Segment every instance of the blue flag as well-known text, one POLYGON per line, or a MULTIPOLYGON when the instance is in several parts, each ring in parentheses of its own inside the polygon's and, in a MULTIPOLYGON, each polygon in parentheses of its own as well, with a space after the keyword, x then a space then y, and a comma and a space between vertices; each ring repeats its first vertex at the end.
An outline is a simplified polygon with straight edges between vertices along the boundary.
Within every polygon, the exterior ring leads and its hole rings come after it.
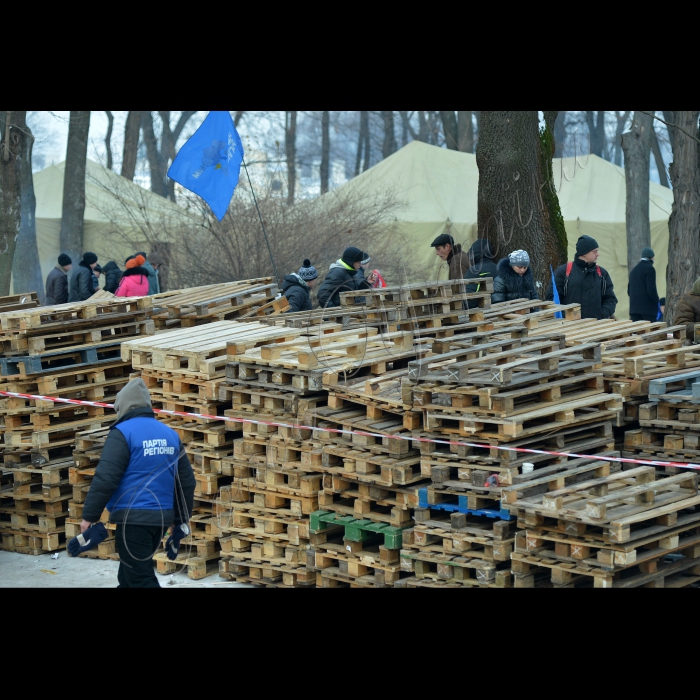
MULTIPOLYGON (((550 269, 552 281, 553 295, 553 300, 555 304, 560 304, 560 299, 557 287, 556 285, 554 273, 550 263, 550 269)), ((563 316, 562 311, 557 311, 554 315, 555 318, 562 318, 563 316)))
POLYGON ((228 111, 211 111, 194 134, 182 147, 168 170, 168 176, 206 201, 220 222, 224 216, 239 180, 240 168, 244 155, 242 143, 228 111))

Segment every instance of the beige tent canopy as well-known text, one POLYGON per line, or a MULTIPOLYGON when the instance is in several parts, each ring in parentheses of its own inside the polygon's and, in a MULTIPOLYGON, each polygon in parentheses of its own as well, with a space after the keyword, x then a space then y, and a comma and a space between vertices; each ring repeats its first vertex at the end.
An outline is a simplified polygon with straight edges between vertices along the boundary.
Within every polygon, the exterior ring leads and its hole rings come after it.
MULTIPOLYGON (((99 263, 103 265, 110 260, 114 260, 123 268, 124 259, 138 250, 151 250, 144 231, 151 229, 150 241, 157 234, 160 241, 171 230, 176 226, 188 223, 187 213, 176 204, 139 186, 116 173, 88 159, 86 173, 86 203, 84 217, 84 251, 91 251, 98 255, 99 263)), ((36 200, 36 226, 38 250, 43 280, 57 263, 57 258, 61 251, 59 241, 61 219, 65 162, 47 167, 33 175, 36 200)))
MULTIPOLYGON (((412 255, 423 265, 426 275, 435 276, 439 271, 439 261, 429 244, 436 236, 448 230, 456 240, 468 246, 476 239, 478 175, 475 155, 445 149, 414 141, 358 176, 339 189, 356 188, 360 193, 388 187, 395 190, 403 205, 395 214, 400 229, 410 242, 412 255)), ((592 155, 578 158, 553 159, 554 178, 569 240, 569 260, 573 259, 576 241, 580 235, 590 235, 599 242, 601 253, 599 264, 610 272, 619 302, 616 313, 619 318, 629 318, 628 279, 625 218, 626 192, 624 170, 597 156, 592 155)), ((656 255, 657 285, 660 296, 664 296, 668 241, 668 224, 673 198, 672 191, 650 181, 650 205, 651 243, 656 255)))

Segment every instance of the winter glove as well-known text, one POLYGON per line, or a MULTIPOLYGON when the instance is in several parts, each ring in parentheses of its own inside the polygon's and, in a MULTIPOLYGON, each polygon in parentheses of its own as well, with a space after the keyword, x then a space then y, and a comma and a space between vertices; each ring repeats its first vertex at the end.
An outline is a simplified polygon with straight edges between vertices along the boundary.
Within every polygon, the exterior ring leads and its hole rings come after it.
POLYGON ((76 557, 100 544, 108 535, 107 530, 102 522, 97 522, 84 532, 71 539, 67 546, 67 549, 70 556, 76 557))
POLYGON ((165 547, 168 559, 175 560, 178 554, 181 540, 191 533, 187 524, 184 523, 176 526, 174 524, 171 529, 171 533, 166 543, 165 547))

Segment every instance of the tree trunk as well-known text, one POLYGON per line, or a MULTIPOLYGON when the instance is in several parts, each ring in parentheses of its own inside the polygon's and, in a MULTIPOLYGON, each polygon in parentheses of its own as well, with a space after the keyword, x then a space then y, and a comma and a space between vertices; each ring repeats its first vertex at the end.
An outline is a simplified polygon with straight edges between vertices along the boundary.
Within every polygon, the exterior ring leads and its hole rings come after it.
POLYGON ((440 111, 439 113, 441 118, 446 146, 449 150, 458 150, 458 135, 457 118, 454 111, 440 111))
POLYGON ((532 271, 542 297, 550 277, 549 265, 556 266, 566 261, 567 251, 567 238, 552 175, 552 159, 555 148, 553 130, 557 112, 545 112, 546 128, 538 129, 538 111, 483 111, 481 115, 481 125, 476 155, 479 172, 478 199, 478 236, 489 240, 497 257, 504 257, 516 249, 524 249, 529 253, 532 271))
POLYGON ((651 134, 653 130, 652 117, 640 111, 635 111, 630 131, 622 135, 622 145, 625 161, 627 256, 628 275, 640 259, 642 248, 651 246, 649 208, 649 175, 651 134))
POLYGON ((137 158, 140 129, 141 127, 141 111, 129 111, 126 119, 124 140, 121 175, 132 182, 134 178, 137 158))
POLYGON ((85 184, 87 149, 90 120, 90 111, 70 111, 67 151, 64 176, 62 215, 59 238, 61 251, 69 255, 73 260, 75 265, 81 259, 83 251, 83 240, 85 197, 85 184))
POLYGON ((234 119, 234 126, 237 128, 242 118, 245 113, 245 111, 236 111, 234 119))
POLYGON ((15 253, 21 225, 21 203, 22 198, 21 183, 21 146, 23 142, 19 124, 25 120, 17 115, 27 114, 23 112, 0 111, 0 296, 9 295, 12 267, 12 263, 15 253))
MULTIPOLYGON (((698 232, 700 228, 700 151, 698 142, 690 138, 682 132, 672 127, 668 132, 675 131, 672 137, 673 153, 673 162, 668 166, 674 197, 669 225, 668 263, 666 277, 666 297, 665 318, 671 321, 675 319, 677 306, 681 296, 691 290, 694 283, 700 274, 700 242, 698 232)), ((680 111, 674 113, 674 119, 669 121, 678 125, 693 135, 698 133, 698 120, 700 111, 680 111)))
POLYGON ((166 170, 164 157, 158 148, 158 144, 154 129, 152 112, 148 111, 143 111, 141 121, 149 164, 151 184, 151 190, 155 193, 164 197, 168 197, 168 189, 166 179, 166 170))
MULTIPOLYGON (((670 111, 663 111, 664 120, 670 124, 674 124, 676 117, 676 112, 670 111)), ((672 127, 667 126, 668 136, 672 151, 673 153, 674 142, 674 138, 676 134, 676 130, 672 127)))
POLYGON ((425 111, 418 111, 419 119, 419 129, 418 140, 426 143, 430 142, 429 126, 426 117, 425 111))
POLYGON ((113 128, 114 119, 113 115, 111 111, 104 111, 108 119, 108 127, 107 132, 105 138, 105 144, 107 156, 107 160, 106 167, 111 170, 113 169, 113 157, 111 145, 111 139, 113 128))
POLYGON ((329 188, 330 160, 330 111, 322 111, 322 153, 320 169, 321 190, 321 194, 328 192, 329 188))
POLYGON ((358 135, 358 140, 356 158, 354 175, 357 176, 360 174, 361 170, 362 157, 362 153, 364 138, 364 132, 363 128, 364 124, 364 116, 365 112, 360 112, 360 123, 358 135))
POLYGON ((369 122, 369 111, 365 111, 361 113, 364 117, 361 127, 364 133, 364 149, 363 172, 369 169, 370 165, 371 150, 371 146, 369 122))
POLYGON ((287 201, 290 205, 294 203, 296 179, 296 138, 297 116, 297 111, 286 111, 285 140, 286 153, 288 176, 288 194, 287 201))
POLYGON ((566 138, 566 133, 565 120, 567 112, 565 111, 559 111, 554 125, 555 149, 554 157, 559 158, 563 157, 566 138))
POLYGON ((35 215, 36 201, 33 183, 32 168, 32 153, 34 138, 25 120, 26 112, 15 112, 16 117, 13 121, 24 131, 23 142, 18 158, 18 164, 20 172, 21 198, 21 218, 20 229, 13 261, 13 281, 14 293, 30 292, 36 291, 41 303, 45 304, 45 293, 37 245, 35 215))
POLYGON ((462 152, 474 153, 474 136, 471 111, 458 111, 457 124, 457 149, 462 152))
POLYGON ((617 121, 616 128, 615 143, 614 141, 613 160, 614 164, 622 167, 622 135, 630 115, 630 111, 626 111, 623 113, 616 111, 615 113, 617 121))
POLYGON ((653 153, 659 176, 659 180, 661 185, 668 188, 669 187, 669 183, 667 175, 666 168, 660 148, 658 137, 652 123, 651 145, 652 153, 653 153))
POLYGON ((382 152, 382 157, 386 158, 392 154, 397 150, 397 146, 395 137, 394 120, 394 115, 393 111, 382 111, 381 113, 384 124, 384 136, 382 152))
POLYGON ((596 117, 596 111, 586 111, 585 114, 589 130, 590 140, 590 153, 604 158, 605 150, 604 112, 599 110, 596 117))

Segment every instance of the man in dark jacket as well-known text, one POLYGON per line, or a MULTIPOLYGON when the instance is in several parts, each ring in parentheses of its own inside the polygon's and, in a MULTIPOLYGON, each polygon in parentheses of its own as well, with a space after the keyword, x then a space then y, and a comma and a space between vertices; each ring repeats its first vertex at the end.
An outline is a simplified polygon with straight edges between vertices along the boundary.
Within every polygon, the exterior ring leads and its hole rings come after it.
POLYGON ((149 288, 148 295, 151 295, 160 293, 160 289, 157 271, 158 263, 157 263, 155 269, 148 256, 145 252, 139 252, 135 254, 144 256, 145 262, 142 267, 148 270, 148 276, 149 288))
POLYGON ((656 273, 653 265, 654 257, 654 252, 649 246, 642 249, 642 256, 640 262, 631 270, 628 286, 628 294, 630 298, 630 317, 632 321, 656 321, 659 308, 659 299, 656 284, 656 273))
POLYGON ((63 304, 68 302, 69 293, 67 272, 71 270, 72 266, 72 260, 67 254, 63 253, 58 256, 58 263, 47 277, 46 284, 46 305, 50 305, 63 304))
POLYGON ((192 512, 195 484, 193 470, 175 431, 156 419, 151 407, 150 395, 144 381, 139 378, 128 383, 118 394, 114 406, 118 419, 111 427, 83 507, 81 529, 82 533, 99 520, 105 507, 110 513, 110 521, 117 524, 115 540, 120 560, 118 579, 120 588, 160 587, 153 569, 152 558, 159 548, 165 531, 169 526, 174 530, 187 523, 192 512))
MULTIPOLYGON (((617 303, 612 281, 607 271, 596 263, 599 253, 598 242, 591 237, 584 235, 578 238, 576 246, 576 257, 574 261, 562 265, 555 270, 554 276, 561 304, 581 304, 581 318, 607 319, 613 316, 617 303)), ((548 286, 546 300, 553 300, 553 290, 551 280, 548 286)))
POLYGON ((85 252, 81 261, 71 277, 70 286, 69 302, 83 301, 88 299, 93 293, 93 286, 92 281, 93 277, 93 272, 98 260, 97 255, 91 252, 85 252))
POLYGON ((103 290, 108 292, 115 293, 122 275, 122 273, 115 261, 110 261, 101 269, 104 276, 103 290))
POLYGON ((436 255, 449 264, 449 279, 462 279, 471 266, 468 254, 462 250, 462 246, 455 243, 453 238, 450 234, 444 233, 439 236, 431 243, 431 247, 435 247, 436 255))
POLYGON ((316 268, 312 266, 309 259, 305 259, 302 266, 297 273, 292 273, 284 277, 282 288, 283 294, 287 299, 289 303, 289 308, 287 312, 309 311, 313 308, 310 293, 318 276, 316 268))
MULTIPOLYGON (((474 279, 478 280, 485 277, 490 277, 495 279, 497 275, 497 266, 493 260, 489 242, 485 239, 477 239, 468 251, 468 255, 471 265, 464 275, 464 279, 474 279)), ((479 283, 467 285, 466 290, 469 293, 480 292, 481 286, 479 283)), ((476 300, 472 300, 468 302, 469 308, 474 308, 478 305, 476 300)))
MULTIPOLYGON (((364 269, 362 265, 369 262, 371 256, 355 247, 349 247, 344 252, 341 258, 331 265, 327 274, 317 293, 319 304, 322 308, 340 306, 340 293, 344 292, 371 288, 371 280, 364 278, 364 269)), ((358 299, 356 303, 362 303, 358 299)))

